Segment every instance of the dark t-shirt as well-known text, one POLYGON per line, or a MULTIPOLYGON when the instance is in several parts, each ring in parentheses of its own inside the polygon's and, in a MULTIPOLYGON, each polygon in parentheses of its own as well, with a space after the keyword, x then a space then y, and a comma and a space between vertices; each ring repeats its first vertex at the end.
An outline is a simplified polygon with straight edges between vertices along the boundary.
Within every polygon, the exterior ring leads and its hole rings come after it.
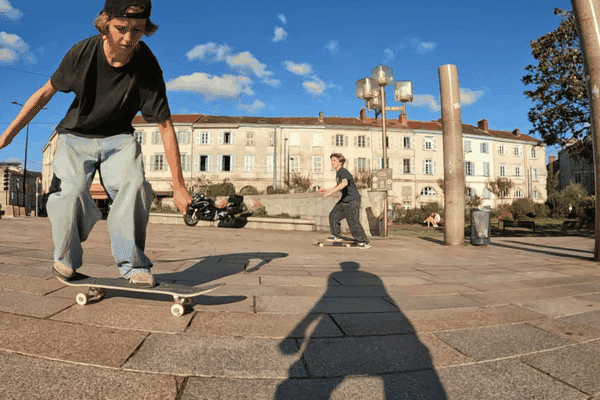
POLYGON ((139 111, 148 123, 158 123, 170 117, 170 113, 162 71, 155 57, 146 44, 142 42, 133 57, 126 65, 116 68, 109 65, 103 50, 101 35, 96 35, 77 43, 68 51, 57 70, 51 78, 51 84, 57 90, 63 92, 74 92, 75 98, 66 115, 56 128, 58 133, 70 133, 85 137, 106 137, 124 133, 133 133, 132 120, 139 111))
POLYGON ((339 185, 344 178, 348 181, 348 185, 342 190, 342 196, 340 202, 347 203, 353 201, 359 201, 361 197, 356 187, 354 180, 352 176, 348 170, 344 168, 340 168, 336 174, 336 183, 339 185))

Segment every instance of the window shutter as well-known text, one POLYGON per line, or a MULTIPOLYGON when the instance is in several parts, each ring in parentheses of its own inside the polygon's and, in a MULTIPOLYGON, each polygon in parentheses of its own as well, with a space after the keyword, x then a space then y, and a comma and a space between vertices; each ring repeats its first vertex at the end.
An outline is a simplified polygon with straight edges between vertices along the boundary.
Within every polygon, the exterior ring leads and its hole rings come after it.
POLYGON ((370 137, 368 136, 366 136, 366 147, 370 147, 370 137))
POLYGON ((224 140, 224 134, 223 132, 219 132, 219 144, 222 145, 224 140))
POLYGON ((436 150, 437 148, 437 140, 435 137, 433 140, 433 150, 436 150))
POLYGON ((354 147, 358 147, 358 137, 356 136, 354 136, 354 147))
POLYGON ((413 174, 415 173, 414 159, 411 159, 410 162, 410 173, 413 174))
POLYGON ((422 160, 422 174, 426 174, 425 160, 422 160))
POLYGON ((332 146, 334 146, 335 148, 336 142, 335 144, 336 136, 334 135, 332 135, 332 144, 331 142, 332 146))
POLYGON ((157 156, 153 155, 151 156, 150 157, 150 171, 154 171, 155 169, 155 157, 157 156))
POLYGON ((344 147, 348 147, 349 143, 349 139, 347 135, 345 135, 344 138, 344 147))
POLYGON ((424 137, 422 140, 422 150, 425 150, 426 148, 426 140, 424 137))
POLYGON ((436 165, 437 163, 434 159, 433 162, 433 171, 432 171, 435 176, 437 173, 437 165, 436 165))
POLYGON ((231 144, 234 145, 235 145, 235 142, 236 132, 231 132, 231 144))
POLYGON ((231 155, 230 162, 230 171, 235 172, 236 170, 236 157, 235 155, 231 155))

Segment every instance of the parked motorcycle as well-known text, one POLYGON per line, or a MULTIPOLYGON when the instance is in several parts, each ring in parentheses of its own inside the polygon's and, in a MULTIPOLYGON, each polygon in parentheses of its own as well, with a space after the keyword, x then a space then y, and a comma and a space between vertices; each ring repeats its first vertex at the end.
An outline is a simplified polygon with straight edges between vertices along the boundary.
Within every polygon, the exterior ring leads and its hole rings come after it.
POLYGON ((199 220, 211 221, 215 221, 219 220, 223 226, 231 227, 235 224, 237 214, 241 214, 244 210, 243 196, 235 195, 231 195, 226 206, 221 208, 217 207, 212 199, 206 197, 199 193, 194 193, 192 197, 192 202, 184 216, 184 223, 189 226, 194 226, 198 224, 199 220))

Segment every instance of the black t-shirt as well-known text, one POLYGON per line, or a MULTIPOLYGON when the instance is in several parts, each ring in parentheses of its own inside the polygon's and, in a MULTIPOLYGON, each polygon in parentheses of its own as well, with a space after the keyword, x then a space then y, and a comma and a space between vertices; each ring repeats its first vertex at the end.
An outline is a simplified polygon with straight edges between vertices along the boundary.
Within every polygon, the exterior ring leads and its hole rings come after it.
POLYGON ((101 35, 96 35, 77 43, 68 51, 57 70, 51 78, 51 84, 57 90, 63 92, 74 92, 75 98, 66 115, 56 128, 58 133, 71 133, 79 136, 96 138, 134 132, 132 121, 135 115, 141 111, 143 118, 150 123, 156 123, 169 119, 170 115, 163 75, 157 60, 146 44, 142 42, 133 57, 126 65, 116 68, 109 65, 103 50, 101 35))
POLYGON ((339 202, 343 202, 347 203, 353 201, 360 201, 360 195, 356 187, 354 180, 352 176, 348 170, 344 168, 340 168, 336 174, 336 183, 339 185, 344 178, 348 181, 348 185, 342 190, 342 196, 339 202))

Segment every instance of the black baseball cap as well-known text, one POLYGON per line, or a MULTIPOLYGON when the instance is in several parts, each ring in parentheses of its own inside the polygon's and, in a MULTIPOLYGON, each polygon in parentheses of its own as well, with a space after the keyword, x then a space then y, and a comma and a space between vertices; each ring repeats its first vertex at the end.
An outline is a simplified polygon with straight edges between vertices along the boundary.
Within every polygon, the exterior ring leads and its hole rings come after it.
POLYGON ((102 11, 112 17, 119 18, 135 18, 146 19, 150 17, 151 11, 151 0, 106 0, 105 5, 102 11), (126 11, 130 6, 137 6, 142 8, 144 11, 136 13, 131 13, 126 11))

